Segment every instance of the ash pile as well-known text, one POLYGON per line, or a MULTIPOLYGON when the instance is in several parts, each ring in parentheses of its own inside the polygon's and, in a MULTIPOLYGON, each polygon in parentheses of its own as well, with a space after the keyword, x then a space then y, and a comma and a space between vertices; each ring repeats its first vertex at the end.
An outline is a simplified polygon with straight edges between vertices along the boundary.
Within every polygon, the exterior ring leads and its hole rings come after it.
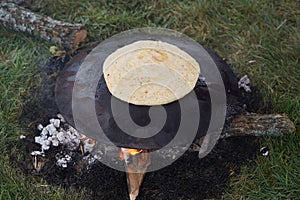
MULTIPOLYGON (((89 154, 92 150, 95 145, 95 140, 88 138, 84 135, 80 133, 74 128, 67 123, 61 114, 57 114, 57 118, 52 118, 49 120, 49 124, 44 127, 41 123, 36 127, 40 131, 40 135, 34 137, 35 143, 40 145, 40 149, 31 152, 31 156, 37 156, 46 157, 46 152, 52 147, 64 146, 62 147, 66 150, 56 154, 55 159, 56 157, 56 165, 60 167, 64 168, 68 167, 68 164, 72 163, 73 157, 75 156, 76 152, 80 151, 81 155, 83 156, 82 160, 87 160, 89 164, 93 163, 94 159, 89 154)), ((38 165, 36 157, 35 160, 35 167, 38 171, 38 165)))

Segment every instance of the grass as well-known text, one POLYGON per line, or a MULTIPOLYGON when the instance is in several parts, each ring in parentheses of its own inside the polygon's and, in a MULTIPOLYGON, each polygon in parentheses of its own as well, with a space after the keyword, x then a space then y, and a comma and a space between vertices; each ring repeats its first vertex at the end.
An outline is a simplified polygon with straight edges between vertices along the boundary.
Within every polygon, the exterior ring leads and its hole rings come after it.
POLYGON ((3 155, 7 155, 11 149, 6 148, 17 139, 22 129, 18 124, 18 118, 22 111, 23 100, 30 95, 30 90, 38 85, 40 82, 36 65, 40 60, 47 58, 47 51, 37 41, 35 42, 31 39, 24 36, 20 36, 15 33, 8 32, 2 28, 0 30, 0 55, 1 53, 0 62, 0 91, 1 95, 0 102, 0 129, 1 137, 0 139, 1 143, 0 148, 3 155))
POLYGON ((270 150, 270 155, 267 157, 258 157, 256 161, 250 166, 243 168, 240 174, 231 181, 231 186, 234 189, 223 195, 225 199, 299 199, 300 190, 299 186, 300 182, 299 178, 300 174, 300 151, 299 153, 300 146, 299 142, 300 138, 298 133, 280 139, 264 138, 261 141, 263 146, 267 146, 270 150))
MULTIPOLYGON (((0 95, 1 93, 0 102, 0 149, 1 153, 0 158, 0 199, 6 200, 25 199, 40 199, 44 197, 59 199, 71 199, 63 189, 57 187, 47 186, 43 180, 36 179, 30 176, 26 176, 20 169, 13 167, 9 160, 9 155, 16 153, 16 142, 21 134, 27 134, 25 127, 21 127, 18 121, 20 115, 22 111, 22 107, 25 101, 29 96, 31 90, 39 86, 41 81, 38 71, 38 64, 49 57, 48 46, 50 45, 16 33, 9 32, 0 27, 0 95)), ((74 197, 82 195, 80 192, 74 197)))
MULTIPOLYGON (((273 113, 286 113, 296 125, 298 131, 294 134, 289 134, 281 138, 272 138, 264 137, 259 140, 262 146, 267 146, 270 150, 270 157, 260 157, 249 166, 245 166, 240 174, 232 178, 231 183, 232 189, 223 195, 225 199, 293 199, 300 196, 300 152, 300 64, 300 1, 288 0, 268 0, 264 1, 246 0, 239 1, 235 0, 221 1, 217 0, 205 1, 167 0, 155 1, 151 0, 129 1, 121 0, 105 1, 98 1, 37 0, 26 7, 59 20, 86 24, 89 34, 87 42, 102 40, 118 32, 132 28, 149 26, 170 28, 185 33, 205 46, 212 49, 231 63, 235 72, 239 76, 248 74, 253 83, 264 93, 264 101, 273 103, 273 113)), ((25 99, 29 97, 31 90, 40 84, 40 78, 37 68, 38 63, 45 60, 49 57, 48 49, 50 44, 15 33, 9 32, 1 28, 0 35, 0 146, 2 153, 0 157, 0 199, 63 199, 71 198, 63 190, 57 187, 37 187, 45 183, 41 180, 25 176, 16 168, 12 168, 8 161, 9 154, 14 152, 14 143, 21 133, 26 134, 26 130, 19 125, 18 121, 25 99)), ((82 193, 75 193, 79 199, 82 193)))

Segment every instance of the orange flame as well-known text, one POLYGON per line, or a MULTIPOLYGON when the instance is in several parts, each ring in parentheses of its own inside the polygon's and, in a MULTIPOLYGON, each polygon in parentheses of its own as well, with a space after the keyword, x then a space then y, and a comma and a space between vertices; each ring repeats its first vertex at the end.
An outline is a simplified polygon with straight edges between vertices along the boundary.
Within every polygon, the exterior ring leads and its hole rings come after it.
POLYGON ((125 153, 128 157, 130 156, 134 156, 142 152, 144 150, 134 149, 126 148, 122 148, 119 152, 119 156, 120 160, 124 160, 125 158, 124 159, 124 155, 125 153))

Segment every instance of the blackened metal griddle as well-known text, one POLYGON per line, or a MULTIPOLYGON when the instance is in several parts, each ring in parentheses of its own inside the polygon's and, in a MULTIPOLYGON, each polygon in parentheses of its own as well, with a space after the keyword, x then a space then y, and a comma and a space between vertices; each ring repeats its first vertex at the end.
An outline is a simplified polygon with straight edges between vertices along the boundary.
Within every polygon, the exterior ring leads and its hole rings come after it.
MULTIPOLYGON (((167 113, 167 120, 162 130, 152 137, 148 138, 140 138, 129 135, 122 131, 116 123, 112 114, 111 105, 111 98, 113 98, 106 85, 103 75, 98 82, 93 102, 87 97, 80 98, 77 105, 84 112, 93 104, 96 111, 97 119, 105 135, 97 135, 95 139, 106 144, 111 144, 120 147, 139 149, 158 149, 169 143, 176 136, 180 122, 180 107, 178 101, 172 102, 163 106, 167 113)), ((203 57, 200 53, 199 44, 182 34, 176 32, 149 28, 124 32, 108 39, 102 42, 98 46, 99 56, 90 61, 102 65, 108 56, 119 48, 140 40, 149 40, 166 42, 176 46, 187 53, 200 63, 203 57)), ((72 58, 59 73, 56 84, 56 100, 59 109, 69 123, 75 126, 74 117, 72 110, 72 95, 74 83, 78 71, 84 60, 91 51, 90 49, 81 52, 72 58)), ((206 49, 219 71, 223 80, 225 88, 227 105, 225 109, 226 119, 225 125, 229 123, 230 116, 235 114, 237 109, 241 109, 241 104, 238 100, 240 96, 240 91, 237 86, 238 80, 226 62, 221 58, 211 51, 206 49)), ((193 91, 195 92, 200 110, 200 121, 194 122, 199 124, 196 138, 203 136, 207 133, 211 120, 212 112, 210 91, 208 89, 207 84, 211 84, 216 93, 222 86, 218 83, 210 82, 208 83, 206 77, 201 74, 193 91)), ((133 121, 140 126, 146 126, 150 121, 148 113, 150 106, 140 106, 129 104, 129 110, 133 121)), ((89 120, 84 119, 84 127, 78 130, 88 135, 89 132, 95 134, 95 128, 92 123, 88 124, 89 120)), ((187 142, 183 139, 177 145, 185 144, 187 142)), ((187 108, 192 112, 195 108, 191 107, 187 108)))

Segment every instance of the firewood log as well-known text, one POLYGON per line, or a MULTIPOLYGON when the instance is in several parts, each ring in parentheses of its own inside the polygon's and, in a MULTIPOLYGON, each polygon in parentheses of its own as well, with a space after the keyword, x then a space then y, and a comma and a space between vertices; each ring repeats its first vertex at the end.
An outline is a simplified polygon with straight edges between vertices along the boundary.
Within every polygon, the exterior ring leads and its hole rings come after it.
POLYGON ((38 36, 43 39, 49 41, 53 43, 57 46, 61 46, 65 48, 68 52, 76 50, 80 42, 84 41, 87 35, 87 31, 85 27, 81 24, 73 24, 52 19, 52 18, 35 13, 34 13, 27 9, 12 3, 0 3, 0 21, 3 26, 9 29, 19 32, 25 33, 34 36, 38 36))
POLYGON ((247 113, 236 118, 231 122, 230 126, 224 129, 222 133, 221 137, 240 136, 248 135, 259 136, 263 135, 274 136, 281 136, 288 133, 295 132, 296 130, 295 126, 291 120, 289 119, 287 115, 273 114, 263 114, 251 113, 247 113))
POLYGON ((19 5, 23 4, 25 0, 2 0, 2 2, 11 3, 13 3, 19 5))
MULTIPOLYGON (((273 114, 264 114, 252 113, 248 113, 239 116, 234 119, 228 127, 224 128, 220 136, 220 138, 234 137, 239 136, 283 136, 286 134, 295 132, 296 130, 294 123, 289 119, 287 115, 273 114)), ((200 151, 205 153, 205 148, 208 146, 207 141, 204 141, 204 136, 195 140, 191 146, 192 151, 199 151, 199 156, 202 158, 200 155, 200 151)))

